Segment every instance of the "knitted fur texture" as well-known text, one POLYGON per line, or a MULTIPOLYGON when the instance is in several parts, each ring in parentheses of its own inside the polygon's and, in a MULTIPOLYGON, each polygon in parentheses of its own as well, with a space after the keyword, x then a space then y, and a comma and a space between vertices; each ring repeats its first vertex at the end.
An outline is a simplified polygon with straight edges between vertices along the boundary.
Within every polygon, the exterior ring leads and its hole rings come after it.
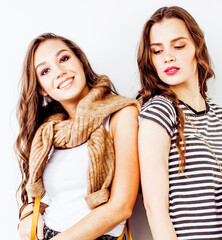
POLYGON ((87 141, 89 160, 87 175, 87 195, 85 199, 90 209, 92 209, 108 201, 109 197, 109 188, 113 179, 115 162, 113 143, 109 133, 106 130, 103 125, 103 120, 111 114, 129 105, 135 105, 140 112, 140 103, 134 99, 106 93, 106 87, 95 87, 79 102, 74 119, 64 119, 67 117, 63 114, 59 113, 52 115, 40 126, 35 135, 32 143, 29 161, 29 179, 26 188, 31 197, 35 197, 40 195, 43 193, 44 189, 42 178, 43 170, 43 162, 48 159, 48 155, 53 144, 57 148, 72 148, 78 146, 87 141))

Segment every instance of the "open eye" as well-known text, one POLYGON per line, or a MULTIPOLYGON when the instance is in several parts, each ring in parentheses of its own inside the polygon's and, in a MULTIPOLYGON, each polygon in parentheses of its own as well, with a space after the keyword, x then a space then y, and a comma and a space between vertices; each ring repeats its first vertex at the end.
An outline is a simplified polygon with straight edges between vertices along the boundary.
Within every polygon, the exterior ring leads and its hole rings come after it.
POLYGON ((40 76, 44 76, 44 75, 48 74, 49 70, 47 67, 46 69, 44 69, 40 72, 40 76))
POLYGON ((71 57, 67 56, 63 56, 60 60, 61 63, 66 61, 71 57))

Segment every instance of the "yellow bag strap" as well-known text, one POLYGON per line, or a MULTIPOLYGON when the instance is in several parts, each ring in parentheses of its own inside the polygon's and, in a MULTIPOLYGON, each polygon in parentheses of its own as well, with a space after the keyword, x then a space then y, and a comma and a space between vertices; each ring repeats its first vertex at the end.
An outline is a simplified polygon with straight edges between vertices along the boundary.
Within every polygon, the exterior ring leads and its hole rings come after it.
MULTIPOLYGON (((41 199, 41 195, 35 198, 35 200, 33 213, 32 222, 31 231, 30 240, 35 240, 35 238, 37 226, 39 211, 40 203, 41 199)), ((117 240, 122 240, 124 236, 124 235, 127 227, 128 240, 132 240, 131 230, 130 227, 129 220, 127 219, 122 233, 118 238, 117 240)))
POLYGON ((128 240, 132 240, 131 230, 130 227, 129 220, 127 220, 126 225, 127 223, 127 228, 128 240))
POLYGON ((132 240, 131 229, 130 230, 129 218, 128 220, 127 218, 126 223, 123 230, 122 234, 116 239, 118 240, 122 240, 124 236, 126 228, 127 228, 128 240, 132 240))
MULTIPOLYGON (((37 227, 39 212, 40 205, 41 199, 41 195, 40 195, 36 197, 35 196, 35 200, 33 212, 32 222, 31 229, 30 240, 35 240, 35 238, 37 227)), ((43 162, 43 167, 46 163, 47 159, 46 158, 43 162)))
POLYGON ((126 228, 126 226, 125 224, 122 234, 116 239, 118 240, 122 240, 124 236, 126 228))
POLYGON ((39 197, 35 197, 35 200, 33 213, 32 222, 31 231, 30 240, 35 240, 35 238, 37 226, 39 212, 41 197, 41 195, 37 196, 39 197))
MULTIPOLYGON (((31 231, 30 240, 35 240, 36 231, 37 227, 39 211, 41 198, 41 195, 37 196, 39 197, 35 197, 35 200, 33 214, 32 220, 31 231)), ((132 240, 131 231, 130 226, 128 218, 127 220, 122 233, 118 238, 117 240, 122 240, 124 236, 126 229, 127 227, 128 240, 132 240)))

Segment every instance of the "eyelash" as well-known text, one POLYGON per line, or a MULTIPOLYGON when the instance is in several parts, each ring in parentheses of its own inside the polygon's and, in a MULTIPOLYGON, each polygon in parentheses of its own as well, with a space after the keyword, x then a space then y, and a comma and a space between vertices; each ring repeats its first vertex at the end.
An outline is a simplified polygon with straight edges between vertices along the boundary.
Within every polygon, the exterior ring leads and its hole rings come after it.
POLYGON ((153 54, 157 55, 161 53, 163 50, 159 50, 157 51, 153 51, 153 54))
MULTIPOLYGON (((179 46, 174 46, 175 49, 180 50, 184 48, 185 46, 186 45, 181 45, 179 46)), ((152 51, 152 53, 156 55, 160 54, 163 50, 158 50, 156 51, 152 51)))
POLYGON ((44 69, 41 71, 40 76, 43 76, 46 75, 48 73, 49 69, 44 69), (46 71, 47 71, 47 72, 46 71), (45 73, 46 72, 46 73, 45 73))
POLYGON ((66 56, 63 56, 60 60, 60 62, 64 62, 68 60, 69 60, 70 57, 65 55, 66 56), (65 60, 64 61, 64 59, 65 59, 65 60))
POLYGON ((185 45, 179 45, 181 46, 176 46, 173 48, 180 49, 181 49, 185 47, 185 45))
MULTIPOLYGON (((70 57, 68 56, 63 56, 60 60, 61 63, 66 62, 68 60, 69 60, 70 57)), ((43 76, 47 74, 49 70, 47 67, 46 69, 44 69, 40 72, 40 76, 43 76), (46 71, 47 71, 47 72, 46 73, 46 71)))

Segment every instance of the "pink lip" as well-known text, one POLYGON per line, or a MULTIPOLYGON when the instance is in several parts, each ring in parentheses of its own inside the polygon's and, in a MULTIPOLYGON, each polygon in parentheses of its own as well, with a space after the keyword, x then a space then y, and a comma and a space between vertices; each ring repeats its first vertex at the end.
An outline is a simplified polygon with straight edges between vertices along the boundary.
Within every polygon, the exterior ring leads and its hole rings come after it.
POLYGON ((173 66, 166 68, 164 72, 168 75, 172 75, 177 73, 180 69, 180 68, 173 66))
POLYGON ((62 84, 70 79, 72 79, 72 80, 69 84, 62 88, 61 89, 65 89, 69 87, 73 84, 74 80, 75 77, 70 77, 68 78, 67 78, 62 81, 58 84, 57 88, 60 89, 60 86, 62 84))

